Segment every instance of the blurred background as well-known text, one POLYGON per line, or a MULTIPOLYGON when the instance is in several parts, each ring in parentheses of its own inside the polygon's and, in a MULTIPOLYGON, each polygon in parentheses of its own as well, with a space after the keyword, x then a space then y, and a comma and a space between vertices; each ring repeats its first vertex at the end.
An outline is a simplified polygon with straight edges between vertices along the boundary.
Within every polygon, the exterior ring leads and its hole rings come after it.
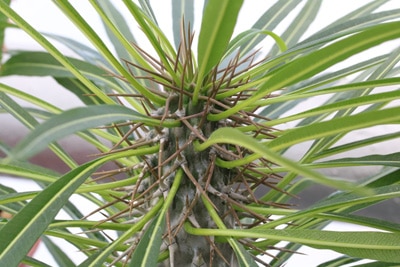
MULTIPOLYGON (((12 6, 24 19, 41 32, 58 34, 81 41, 86 40, 64 16, 50 0, 13 0, 12 6)), ((1 77, 0 82, 23 90, 55 105, 63 109, 73 108, 81 105, 80 100, 68 91, 64 90, 50 77, 39 78, 31 77, 13 76, 9 77, 1 77)), ((325 0, 322 4, 318 17, 306 33, 306 36, 319 30, 332 21, 371 1, 360 0, 344 1, 333 1, 325 0)), ((269 6, 273 5, 277 1, 251 0, 244 3, 235 33, 238 33, 251 27, 254 23, 269 6)), ((28 130, 8 114, 0 114, 0 142, 9 146, 13 146, 27 134, 28 130)), ((384 203, 378 204, 359 213, 361 214, 397 222, 400 222, 400 199, 394 199, 384 203)), ((68 137, 59 142, 80 164, 91 159, 89 155, 97 152, 94 148, 81 141, 78 137, 68 137)), ((22 32, 14 29, 7 30, 4 49, 10 52, 22 49, 42 49, 31 38, 22 32)), ((162 28, 172 40, 171 1, 159 0, 152 0, 154 11, 162 28)), ((324 171, 327 175, 339 178, 346 177, 356 180, 371 175, 380 169, 374 167, 359 167, 355 168, 344 168, 324 171)), ((62 173, 68 172, 68 167, 55 157, 50 151, 46 150, 32 158, 32 162, 62 173)), ((299 196, 298 208, 309 205, 331 193, 330 189, 319 186, 314 186, 299 196)), ((100 22, 88 1, 71 0, 85 18, 89 18, 90 22, 99 34, 106 36, 100 22)), ((399 143, 391 141, 368 147, 368 151, 360 150, 346 156, 350 157, 362 155, 367 152, 374 154, 385 154, 399 150, 399 143)), ((383 132, 383 133, 399 131, 399 126, 386 125, 378 127, 363 129, 345 137, 343 141, 357 139, 383 132)), ((0 177, 0 183, 14 188, 18 191, 28 191, 38 189, 34 183, 14 177, 0 177)), ((318 257, 297 256, 305 266, 316 266, 318 258, 324 261, 331 257, 337 257, 336 252, 318 257)), ((288 156, 295 159, 301 156, 307 144, 303 144, 288 151, 288 156)), ((132 22, 132 29, 142 47, 146 47, 146 42, 140 37, 141 33, 139 28, 132 22)), ((377 10, 400 8, 400 1, 392 0, 377 10)), ((398 40, 383 45, 377 49, 391 49, 400 45, 398 40)), ((196 15, 201 15, 203 1, 196 1, 196 15)), ((57 42, 56 45, 67 55, 74 55, 67 49, 57 42)), ((328 227, 349 230, 345 224, 336 224, 328 227)), ((303 105, 297 109, 307 109, 313 105, 312 101, 301 104, 303 105)), ((198 32, 200 20, 196 19, 193 31, 198 32)), ((266 49, 274 43, 270 40, 265 40, 266 49)), ((367 51, 359 57, 367 57, 374 51, 367 51)), ((305 248, 304 252, 312 256, 312 249, 305 248)), ((280 34, 285 28, 278 28, 275 33, 280 34)), ((122 6, 122 1, 114 1, 117 6, 122 6)), ((295 16, 299 9, 292 11, 291 16, 295 16)), ((25 106, 29 105, 18 100, 25 106)), ((288 264, 287 267, 300 265, 292 265, 288 264)), ((6 54, 3 60, 7 59, 6 54)))

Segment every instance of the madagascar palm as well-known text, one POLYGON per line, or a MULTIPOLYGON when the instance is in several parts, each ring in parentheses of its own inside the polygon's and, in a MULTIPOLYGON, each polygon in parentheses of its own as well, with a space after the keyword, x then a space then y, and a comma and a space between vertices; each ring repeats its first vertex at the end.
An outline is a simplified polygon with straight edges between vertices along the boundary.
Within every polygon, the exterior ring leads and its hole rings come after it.
POLYGON ((107 46, 72 4, 63 0, 54 0, 58 7, 86 36, 93 48, 61 36, 37 32, 4 2, 0 3, 0 11, 45 48, 46 52, 18 51, 3 64, 1 75, 51 76, 63 87, 77 95, 85 105, 71 110, 62 110, 51 104, 4 84, 0 86, 1 107, 33 131, 12 149, 2 148, 7 156, 1 161, 0 172, 34 179, 44 187, 41 192, 17 193, 2 185, 1 209, 16 215, 1 228, 0 263, 11 267, 23 261, 41 265, 38 261, 23 256, 41 235, 60 265, 73 264, 46 236, 62 237, 88 256, 81 266, 100 266, 104 264, 119 266, 257 266, 256 262, 265 265, 279 266, 303 244, 322 249, 328 248, 349 255, 330 264, 367 258, 382 262, 400 262, 399 225, 356 216, 351 213, 375 203, 400 195, 398 182, 389 178, 397 176, 397 154, 331 159, 327 157, 372 144, 398 138, 398 132, 386 134, 338 145, 345 134, 362 128, 400 122, 400 107, 384 107, 399 96, 397 90, 373 91, 377 87, 399 84, 398 71, 399 49, 329 72, 330 67, 370 48, 400 37, 399 10, 373 12, 386 1, 374 1, 347 15, 306 39, 302 35, 315 17, 321 1, 279 1, 263 14, 251 29, 233 37, 233 33, 243 1, 211 0, 204 5, 202 21, 195 50, 192 1, 173 1, 175 47, 170 41, 157 21, 149 1, 124 1, 124 6, 146 36, 152 48, 141 46, 136 42, 127 23, 111 1, 90 1, 102 20, 114 49, 107 46), (377 175, 358 183, 329 178, 314 169, 334 167, 376 165, 387 166, 377 175), (55 141, 74 132, 100 151, 95 159, 79 166, 55 141), (319 203, 302 210, 292 209, 291 203, 298 193, 312 184, 320 184, 341 190, 319 203), (72 171, 61 175, 25 161, 48 146, 72 171), (321 230, 329 221, 344 221, 388 231, 342 233, 321 230), (92 212, 105 215, 104 220, 93 221, 68 200, 72 194, 80 194, 99 207, 92 212), (318 96, 329 96, 326 101, 314 108, 288 115, 287 111, 303 101, 318 96), (284 152, 305 141, 313 141, 297 162, 289 159, 284 152), (296 6, 301 11, 281 36, 272 32, 296 6), (64 56, 49 40, 59 40, 77 54, 75 58, 64 56), (266 37, 276 45, 264 56, 260 56, 260 42, 266 37), (9 96, 28 100, 39 109, 23 108, 9 96), (72 220, 62 221, 54 219, 60 209, 67 211, 72 220), (98 167, 112 161, 116 169, 101 172, 98 167), (70 233, 70 227, 79 227, 85 235, 80 237, 70 233), (284 130, 282 124, 297 121, 295 128, 284 130), (286 248, 276 247, 281 240, 290 241, 286 248), (109 238, 105 230, 113 230, 116 238, 109 238), (277 257, 268 257, 273 250, 279 250, 277 257), (367 105, 362 112, 355 109, 367 105))

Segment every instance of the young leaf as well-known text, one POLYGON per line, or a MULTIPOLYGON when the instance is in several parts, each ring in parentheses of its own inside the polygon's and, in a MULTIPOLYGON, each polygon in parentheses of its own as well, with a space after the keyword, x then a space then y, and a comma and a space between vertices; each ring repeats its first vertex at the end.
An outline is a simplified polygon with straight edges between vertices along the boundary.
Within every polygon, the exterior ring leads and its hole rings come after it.
POLYGON ((240 9, 243 3, 243 0, 237 0, 233 1, 225 0, 210 0, 207 5, 203 17, 200 31, 198 49, 198 58, 199 66, 197 82, 194 93, 193 101, 196 103, 200 91, 204 76, 216 65, 219 63, 228 45, 232 35, 240 9))

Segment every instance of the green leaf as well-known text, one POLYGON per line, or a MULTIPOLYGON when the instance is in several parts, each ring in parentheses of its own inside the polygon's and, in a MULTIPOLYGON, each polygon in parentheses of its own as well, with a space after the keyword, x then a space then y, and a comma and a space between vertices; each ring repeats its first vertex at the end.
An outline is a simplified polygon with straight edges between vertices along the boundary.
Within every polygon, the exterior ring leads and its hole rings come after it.
POLYGON ((387 154, 383 155, 375 154, 362 157, 352 157, 354 158, 347 157, 326 161, 315 163, 315 167, 322 167, 319 165, 326 166, 352 166, 359 165, 372 166, 374 165, 385 166, 400 167, 400 151, 395 153, 387 154))
POLYGON ((350 214, 338 212, 339 213, 328 213, 319 215, 317 216, 321 218, 328 219, 331 221, 338 221, 343 222, 350 223, 354 225, 369 227, 378 230, 393 232, 400 234, 400 224, 392 222, 385 220, 368 217, 361 216, 350 214))
POLYGON ((222 229, 201 229, 191 227, 189 223, 185 223, 185 230, 194 235, 206 235, 241 238, 258 238, 281 241, 286 241, 298 243, 319 249, 329 249, 355 257, 400 263, 400 234, 380 232, 355 232, 327 231, 304 229, 284 229, 280 230, 274 229, 258 229, 258 228, 234 230, 222 229))
MULTIPOLYGON (((322 0, 308 0, 306 3, 297 15, 287 27, 285 31, 281 36, 282 39, 285 40, 287 47, 291 47, 298 43, 298 42, 310 26, 315 19, 321 6, 322 0)), ((268 53, 274 55, 278 52, 278 48, 276 46, 268 53)))
MULTIPOLYGON (((79 13, 72 4, 67 1, 54 0, 57 5, 64 13, 68 17, 70 21, 77 25, 77 26, 92 44, 96 47, 98 51, 116 71, 117 75, 120 75, 126 79, 136 90, 155 103, 160 104, 164 103, 166 100, 158 95, 154 94, 137 81, 112 53, 103 40, 97 33, 79 13)), ((78 79, 80 77, 74 73, 74 74, 78 79)), ((95 93, 96 95, 101 93, 95 93)))
POLYGON ((0 266, 17 266, 28 252, 33 245, 46 229, 63 206, 67 202, 69 198, 75 191, 91 174, 95 170, 97 166, 105 161, 98 159, 85 164, 71 171, 63 176, 46 188, 36 197, 31 201, 0 230, 1 241, 0 246, 0 266))
POLYGON ((5 160, 0 160, 0 173, 7 174, 19 177, 29 178, 30 179, 47 183, 52 183, 58 178, 60 174, 56 172, 46 168, 27 162, 9 161, 5 162, 5 160))
POLYGON ((51 267, 51 266, 34 258, 26 256, 22 262, 24 265, 22 266, 39 267, 51 267))
POLYGON ((367 127, 386 124, 397 123, 400 121, 400 107, 395 107, 386 109, 361 113, 355 115, 337 118, 327 121, 315 123, 290 130, 286 132, 282 135, 268 143, 269 148, 275 151, 283 149, 308 140, 314 140, 320 138, 325 137, 367 127))
POLYGON ((243 0, 237 0, 233 1, 225 0, 210 0, 207 5, 204 12, 199 36, 198 51, 198 62, 199 66, 197 82, 194 92, 194 96, 193 100, 195 105, 201 88, 204 76, 208 74, 211 69, 219 63, 228 45, 234 29, 239 12, 243 3, 243 0))
POLYGON ((0 12, 5 14, 17 25, 32 37, 55 58, 77 78, 89 88, 95 94, 105 102, 110 104, 114 102, 101 91, 90 81, 83 75, 79 71, 63 54, 42 35, 34 28, 29 24, 13 10, 9 7, 2 1, 0 1, 0 12))
MULTIPOLYGON (((0 62, 2 62, 3 54, 3 49, 5 33, 6 25, 7 27, 8 18, 5 14, 1 13, 0 14, 0 62)), ((11 0, 4 0, 4 3, 8 5, 10 5, 11 0)))
POLYGON ((301 112, 287 117, 279 118, 267 123, 268 126, 278 125, 284 123, 300 119, 309 118, 313 116, 320 115, 326 116, 339 110, 342 110, 350 108, 356 108, 371 104, 385 104, 398 99, 399 97, 399 91, 388 91, 390 92, 379 93, 366 95, 335 102, 333 103, 328 103, 324 105, 301 112))
MULTIPOLYGON (((118 121, 129 120, 135 122, 143 122, 153 126, 162 125, 159 120, 153 119, 136 112, 133 110, 122 106, 112 105, 99 105, 95 106, 82 107, 69 110, 59 115, 53 117, 37 127, 24 139, 16 146, 12 152, 12 157, 19 159, 27 158, 42 150, 52 142, 61 138, 80 131, 118 121)), ((175 125, 177 124, 165 121, 165 125, 175 125)))
POLYGON ((74 262, 71 259, 63 250, 50 239, 46 236, 42 236, 41 239, 41 240, 46 246, 52 256, 59 266, 75 266, 74 262))
POLYGON ((71 92, 75 95, 86 105, 96 105, 105 104, 101 100, 96 97, 91 97, 86 95, 91 94, 90 90, 81 82, 77 79, 73 78, 55 78, 56 82, 71 92))
POLYGON ((270 31, 264 30, 259 30, 251 29, 241 33, 232 40, 229 44, 226 50, 225 55, 226 56, 231 54, 237 49, 242 46, 243 46, 243 43, 247 42, 251 39, 253 39, 257 36, 263 35, 264 36, 268 36, 272 37, 282 52, 286 50, 288 48, 287 47, 283 39, 276 34, 270 31))
POLYGON ((243 245, 238 242, 236 241, 238 240, 231 239, 230 243, 233 248, 233 249, 238 260, 239 264, 240 267, 257 267, 258 265, 255 261, 250 253, 245 249, 243 245))
MULTIPOLYGON (((8 193, 4 195, 2 193, 0 196, 0 206, 7 207, 7 205, 9 205, 17 203, 17 204, 22 202, 21 201, 29 200, 34 198, 38 193, 39 192, 31 192, 27 191, 29 192, 22 192, 8 193)), ((14 214, 15 213, 19 210, 16 209, 13 209, 14 214)), ((3 209, 6 210, 10 208, 8 208, 3 209)))
POLYGON ((397 263, 393 263, 382 261, 376 262, 378 261, 373 261, 375 262, 363 263, 365 264, 352 265, 352 267, 397 267, 400 265, 397 263))
MULTIPOLYGON (((201 144, 195 143, 196 150, 203 150, 217 143, 221 143, 239 145, 251 150, 258 155, 263 157, 276 164, 285 167, 294 172, 305 177, 305 178, 313 180, 318 183, 344 190, 352 190, 356 189, 355 185, 347 182, 330 179, 321 174, 301 165, 278 154, 273 151, 265 145, 257 141, 256 139, 249 136, 234 128, 219 128, 211 134, 207 140, 201 144)), ((369 191, 365 188, 358 190, 364 191, 362 190, 369 191)))
MULTIPOLYGON (((251 29, 259 30, 263 31, 268 30, 266 31, 271 31, 277 27, 288 15, 291 12, 295 9, 297 5, 301 3, 301 0, 292 0, 290 1, 277 1, 274 5, 267 9, 264 13, 256 22, 251 29)), ((244 55, 249 52, 259 44, 263 40, 265 36, 261 35, 256 35, 258 36, 253 36, 253 39, 249 40, 241 46, 241 50, 244 55)))
POLYGON ((298 58, 267 74, 266 76, 267 80, 258 88, 257 92, 246 100, 239 103, 235 106, 220 113, 207 115, 209 120, 218 120, 223 119, 245 108, 254 102, 275 91, 312 77, 320 73, 333 65, 369 48, 376 46, 386 41, 392 40, 400 37, 400 22, 391 22, 372 27, 359 33, 350 36, 306 55, 298 58))
MULTIPOLYGON (((51 55, 45 52, 22 52, 15 55, 5 62, 0 73, 3 76, 15 75, 34 76, 51 76, 55 78, 74 78, 75 76, 66 68, 62 65, 51 55)), ((106 85, 110 88, 118 89, 118 85, 113 78, 105 76, 106 71, 88 62, 73 58, 67 57, 68 60, 83 74, 89 79, 103 86, 106 85)))
POLYGON ((317 266, 318 267, 339 267, 344 265, 347 264, 353 263, 362 260, 358 258, 352 258, 348 256, 342 256, 332 260, 328 261, 317 266))
POLYGON ((360 196, 359 194, 339 192, 329 197, 306 209, 293 213, 269 223, 258 227, 265 228, 272 228, 296 220, 304 218, 310 218, 315 215, 325 212, 336 210, 341 210, 346 209, 346 212, 352 211, 363 208, 374 203, 396 197, 400 196, 400 185, 394 184, 396 185, 390 185, 384 186, 377 188, 373 188, 375 194, 367 196, 360 196))
POLYGON ((164 214, 159 214, 151 223, 137 246, 132 256, 129 266, 133 267, 137 266, 150 267, 157 266, 157 262, 160 248, 162 241, 162 235, 164 232, 166 220, 164 214))
POLYGON ((149 0, 139 0, 140 5, 143 11, 147 16, 149 18, 153 21, 153 23, 157 25, 158 24, 156 18, 156 17, 154 13, 149 0))
POLYGON ((42 33, 43 35, 63 44, 65 46, 85 61, 88 62, 95 63, 100 67, 102 67, 106 69, 112 69, 112 67, 101 55, 98 51, 89 46, 78 41, 77 40, 60 35, 52 33, 42 33))
MULTIPOLYGON (((21 201, 21 199, 18 199, 19 197, 12 199, 14 195, 15 196, 19 194, 25 194, 23 193, 18 193, 12 188, 6 186, 2 184, 0 184, 0 210, 5 211, 11 214, 11 215, 15 215, 17 213, 26 205, 26 201, 21 201), (3 201, 3 200, 8 198, 10 200, 11 197, 12 201, 3 201)), ((31 197, 29 199, 33 197, 31 195, 31 197)))
MULTIPOLYGON (((240 267, 256 267, 257 265, 254 260, 251 256, 249 252, 245 250, 241 244, 236 240, 233 238, 228 238, 227 240, 234 252, 237 257, 239 264, 240 267)), ((227 229, 227 228, 224 222, 220 217, 218 213, 215 209, 212 204, 209 200, 202 196, 202 200, 212 219, 219 229, 227 229)), ((207 233, 206 236, 210 236, 207 233)))
MULTIPOLYGON (((125 5, 141 28, 147 39, 151 44, 152 47, 156 52, 159 58, 160 64, 162 64, 166 72, 171 76, 173 80, 179 84, 180 80, 177 75, 175 71, 172 63, 169 58, 176 58, 176 53, 165 34, 153 20, 147 15, 147 11, 145 11, 140 8, 133 1, 124 0, 125 5)), ((146 57, 143 57, 141 65, 146 66, 145 64, 147 60, 146 57)), ((145 6, 147 6, 147 2, 143 2, 145 6)))
POLYGON ((297 49, 306 45, 309 46, 312 44, 321 44, 338 37, 353 33, 359 31, 368 27, 372 25, 376 25, 389 20, 398 18, 400 11, 398 8, 397 10, 381 11, 383 12, 369 14, 364 16, 350 19, 344 20, 340 23, 330 25, 329 28, 323 30, 310 36, 310 37, 299 43, 294 47, 297 49))
POLYGON ((146 267, 149 266, 157 266, 157 262, 158 256, 160 252, 160 248, 162 241, 162 236, 164 232, 165 228, 166 220, 166 214, 169 208, 172 203, 177 191, 180 187, 183 174, 183 170, 179 169, 176 174, 172 185, 165 200, 165 202, 159 214, 152 222, 142 238, 139 243, 132 256, 129 266, 134 267, 140 262, 140 266, 146 267))
MULTIPOLYGON (((31 129, 35 127, 38 123, 37 120, 28 113, 28 110, 23 108, 16 102, 11 98, 4 93, 0 91, 0 104, 8 113, 12 115, 28 128, 31 129)), ((57 144, 51 144, 50 148, 58 157, 70 167, 78 166, 73 159, 57 144)), ((0 84, 0 90, 7 86, 0 84)))

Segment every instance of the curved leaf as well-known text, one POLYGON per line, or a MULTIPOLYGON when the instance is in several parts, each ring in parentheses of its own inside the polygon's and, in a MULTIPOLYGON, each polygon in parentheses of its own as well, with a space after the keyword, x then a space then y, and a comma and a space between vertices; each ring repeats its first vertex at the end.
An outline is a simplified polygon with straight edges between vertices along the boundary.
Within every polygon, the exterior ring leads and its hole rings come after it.
MULTIPOLYGON (((271 31, 277 27, 288 15, 291 12, 295 9, 297 5, 301 3, 301 0, 292 0, 290 1, 278 1, 265 12, 256 22, 251 29, 271 31)), ((244 55, 249 52, 264 39, 265 36, 261 35, 257 35, 243 44, 242 43, 241 50, 244 55)))
POLYGON ((106 103, 112 104, 114 102, 101 91, 89 80, 83 75, 79 71, 58 49, 54 46, 42 35, 34 28, 29 24, 13 10, 9 7, 2 1, 0 1, 0 11, 8 16, 17 25, 32 37, 44 48, 66 68, 77 78, 89 88, 91 92, 95 94, 106 103))
POLYGON ((296 59, 271 72, 266 75, 268 79, 258 88, 257 92, 246 100, 227 110, 217 114, 208 114, 208 120, 220 120, 245 108, 252 103, 275 91, 312 77, 317 74, 320 73, 329 67, 346 59, 360 52, 389 40, 400 38, 400 22, 396 21, 375 26, 334 43, 314 52, 296 59))
POLYGON ((91 174, 100 164, 104 163, 104 159, 98 159, 85 164, 71 171, 46 188, 36 197, 31 201, 0 230, 1 241, 0 246, 0 266, 17 266, 28 252, 33 245, 46 229, 63 206, 67 202, 69 198, 75 191, 91 174))
MULTIPOLYGON (((42 124, 38 126, 23 140, 18 144, 12 152, 12 157, 19 159, 27 158, 44 149, 52 142, 74 133, 91 128, 105 125, 111 123, 125 120, 129 120, 135 122, 143 122, 153 126, 162 125, 159 120, 153 119, 136 112, 133 110, 122 106, 112 105, 98 105, 94 106, 82 107, 69 110, 59 115, 54 116, 42 124)), ((173 122, 165 121, 164 126, 179 125, 179 122, 173 122)))
MULTIPOLYGON (((216 143, 221 143, 239 145, 251 150, 258 155, 263 157, 276 164, 287 168, 294 172, 318 183, 344 190, 353 190, 357 188, 351 183, 330 179, 317 172, 314 171, 295 162, 276 153, 268 147, 249 136, 234 128, 219 128, 211 134, 211 136, 204 142, 202 144, 196 143, 195 146, 197 150, 203 150, 216 143)), ((369 190, 365 189, 365 193, 369 190)))
MULTIPOLYGON (((0 73, 1 76, 15 75, 34 76, 51 76, 55 78, 74 78, 75 76, 66 68, 57 61, 53 56, 46 52, 21 52, 11 57, 9 60, 4 63, 0 73)), ((104 86, 105 85, 110 88, 118 89, 118 85, 112 78, 105 75, 106 71, 88 62, 73 58, 67 57, 68 60, 83 74, 89 79, 104 86)))
POLYGON ((389 124, 397 124, 400 120, 400 107, 395 107, 386 109, 361 113, 355 115, 342 117, 333 119, 332 120, 315 123, 290 130, 286 132, 282 135, 268 143, 269 148, 275 151, 280 150, 305 141, 318 139, 319 138, 326 137, 354 130, 378 125, 389 124))
POLYGON ((42 236, 40 240, 44 243, 54 259, 60 267, 61 266, 72 266, 76 265, 74 263, 68 255, 56 244, 50 239, 46 236, 42 236))
POLYGON ((303 229, 284 229, 280 230, 274 229, 259 229, 255 228, 249 229, 232 230, 216 229, 201 229, 191 227, 189 223, 185 223, 185 230, 191 234, 198 235, 229 236, 239 238, 259 238, 282 241, 282 240, 299 243, 320 249, 331 249, 341 253, 357 257, 379 260, 383 261, 400 263, 400 234, 380 232, 355 232, 327 231, 303 229))
MULTIPOLYGON (((310 26, 315 19, 321 6, 322 0, 310 0, 306 2, 306 3, 284 32, 281 37, 286 43, 288 47, 294 46, 304 34, 310 26)), ((270 54, 275 55, 278 51, 278 47, 274 46, 269 53, 270 54)))

